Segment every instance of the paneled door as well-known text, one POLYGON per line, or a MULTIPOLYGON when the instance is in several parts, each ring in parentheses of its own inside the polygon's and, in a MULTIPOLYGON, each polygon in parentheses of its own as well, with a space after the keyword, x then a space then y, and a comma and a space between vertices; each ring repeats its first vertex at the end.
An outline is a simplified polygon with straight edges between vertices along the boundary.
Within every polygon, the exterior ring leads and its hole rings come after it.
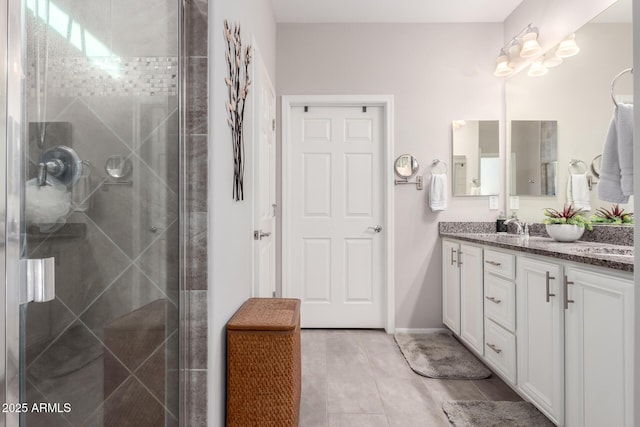
POLYGON ((276 295, 276 156, 275 129, 275 113, 276 103, 275 92, 260 52, 256 48, 254 64, 254 94, 255 116, 253 121, 254 127, 254 156, 253 160, 254 176, 253 208, 254 212, 254 297, 272 297, 276 295))
POLYGON ((385 237, 383 204, 382 163, 382 107, 291 107, 291 146, 285 166, 290 168, 290 194, 285 195, 290 205, 290 232, 287 244, 290 270, 282 273, 289 276, 291 297, 302 299, 301 318, 303 327, 368 328, 384 327, 385 301, 382 283, 383 271, 383 246, 385 237))

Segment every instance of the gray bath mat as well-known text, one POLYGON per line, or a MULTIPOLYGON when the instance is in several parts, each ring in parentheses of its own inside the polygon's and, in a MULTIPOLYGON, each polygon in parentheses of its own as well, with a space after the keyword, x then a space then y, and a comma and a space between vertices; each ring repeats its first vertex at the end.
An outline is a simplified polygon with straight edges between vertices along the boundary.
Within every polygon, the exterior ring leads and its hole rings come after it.
POLYGON ((508 401, 482 401, 471 400, 467 401, 451 401, 443 403, 443 409, 452 424, 456 427, 552 427, 555 426, 537 409, 531 403, 523 401, 514 402, 508 401))
POLYGON ((418 374, 432 378, 443 379, 483 379, 491 376, 491 371, 482 364, 476 357, 454 338, 450 332, 442 330, 423 334, 395 334, 395 339, 402 353, 412 369, 418 374))

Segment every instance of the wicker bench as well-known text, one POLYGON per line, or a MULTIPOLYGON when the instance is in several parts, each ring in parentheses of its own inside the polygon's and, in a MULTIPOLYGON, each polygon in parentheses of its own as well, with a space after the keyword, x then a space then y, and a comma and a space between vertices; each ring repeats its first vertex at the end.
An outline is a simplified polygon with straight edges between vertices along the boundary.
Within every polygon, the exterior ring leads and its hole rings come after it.
POLYGON ((298 427, 301 381, 300 327, 300 301, 296 299, 253 298, 246 301, 227 324, 227 426, 251 426, 298 427))

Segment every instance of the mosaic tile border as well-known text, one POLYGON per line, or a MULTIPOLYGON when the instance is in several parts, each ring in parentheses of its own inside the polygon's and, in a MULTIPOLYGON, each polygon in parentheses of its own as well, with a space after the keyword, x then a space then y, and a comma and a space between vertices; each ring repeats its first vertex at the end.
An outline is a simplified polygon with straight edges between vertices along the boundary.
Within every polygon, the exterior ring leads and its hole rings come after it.
POLYGON ((46 95, 64 97, 111 96, 176 96, 178 92, 178 57, 133 57, 129 58, 109 57, 67 57, 53 60, 48 63, 45 77, 43 71, 38 69, 35 62, 30 64, 27 74, 27 86, 30 96, 36 96, 39 89, 42 94, 46 91, 46 95), (40 88, 36 87, 35 78, 38 73, 47 82, 46 86, 40 88))

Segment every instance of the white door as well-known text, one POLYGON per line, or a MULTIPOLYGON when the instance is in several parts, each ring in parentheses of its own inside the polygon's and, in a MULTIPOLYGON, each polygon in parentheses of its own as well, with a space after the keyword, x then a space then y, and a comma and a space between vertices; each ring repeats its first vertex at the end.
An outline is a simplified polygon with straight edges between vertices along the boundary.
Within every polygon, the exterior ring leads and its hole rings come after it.
POLYGON ((459 256, 461 260, 460 271, 460 335, 462 339, 479 353, 484 355, 484 305, 483 296, 484 292, 483 285, 483 248, 464 244, 460 244, 459 256))
POLYGON ((306 112, 304 107, 291 107, 291 140, 287 165, 290 178, 288 200, 290 208, 290 237, 287 243, 289 258, 287 273, 292 297, 302 299, 301 322, 303 327, 369 328, 384 327, 385 302, 382 284, 383 268, 383 246, 385 237, 383 204, 382 161, 383 128, 382 123, 383 107, 337 107, 310 107, 306 112))
POLYGON ((276 99, 274 89, 263 61, 257 49, 254 60, 254 120, 254 157, 253 161, 254 173, 254 194, 253 198, 254 218, 254 297, 274 297, 276 290, 276 156, 275 133, 275 117, 276 99))
POLYGON ((517 376, 519 389, 536 403, 556 424, 564 425, 564 315, 561 284, 562 280, 562 270, 559 265, 525 257, 518 257, 517 262, 516 308, 517 318, 517 376))
POLYGON ((460 335, 460 275, 458 263, 458 257, 459 243, 443 240, 443 251, 442 255, 443 265, 443 323, 451 329, 456 334, 460 335))

